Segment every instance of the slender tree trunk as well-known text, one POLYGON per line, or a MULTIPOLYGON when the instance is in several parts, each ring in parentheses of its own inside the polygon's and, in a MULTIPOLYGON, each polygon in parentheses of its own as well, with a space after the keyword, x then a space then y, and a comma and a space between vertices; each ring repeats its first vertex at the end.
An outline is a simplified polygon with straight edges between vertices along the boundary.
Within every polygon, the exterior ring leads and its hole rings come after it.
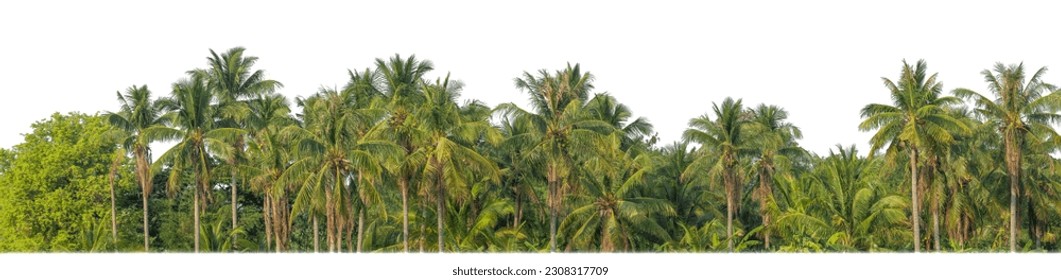
POLYGON ((520 225, 520 221, 522 212, 522 201, 521 194, 517 191, 515 195, 515 211, 514 215, 513 228, 517 227, 520 225))
POLYGON ((194 230, 193 228, 194 234, 194 252, 199 253, 200 224, 199 204, 200 197, 199 190, 195 188, 194 193, 193 206, 194 230))
POLYGON ((408 181, 403 174, 399 180, 399 187, 401 194, 402 203, 403 221, 403 233, 402 237, 403 245, 403 251, 407 253, 409 250, 409 244, 408 239, 409 233, 408 220, 409 216, 408 209, 408 181))
POLYGON ((909 163, 911 171, 911 194, 912 214, 911 214, 914 250, 915 253, 920 252, 920 245, 921 241, 920 234, 920 227, 919 225, 920 221, 917 185, 917 179, 918 175, 917 170, 917 152, 916 148, 910 147, 910 156, 909 163))
POLYGON ((358 220, 357 237, 356 252, 361 254, 363 246, 363 239, 365 212, 363 208, 359 210, 358 220))
POLYGON ((266 242, 267 251, 273 244, 274 233, 273 224, 273 220, 271 217, 275 214, 271 213, 272 211, 271 202, 270 196, 267 190, 263 199, 262 212, 262 218, 264 227, 266 242))
POLYGON ((439 164, 438 164, 436 159, 432 159, 436 166, 438 173, 436 176, 437 195, 436 200, 436 212, 438 232, 438 245, 439 253, 445 252, 444 245, 444 218, 445 214, 444 210, 445 196, 445 191, 443 173, 443 167, 439 164))
MULTIPOLYGON (((144 252, 150 252, 149 247, 149 236, 148 231, 149 233, 148 216, 148 199, 149 193, 145 191, 142 195, 143 221, 144 248, 144 252)), ((142 187, 142 190, 147 189, 142 187)))
POLYGON ((932 201, 932 206, 931 204, 932 212, 933 234, 933 240, 934 250, 937 252, 941 251, 940 226, 939 218, 940 214, 940 196, 938 192, 932 190, 932 181, 931 174, 934 173, 934 166, 929 169, 926 175, 925 181, 926 189, 931 193, 932 201))
POLYGON ((550 252, 556 252, 557 243, 556 239, 558 207, 559 201, 557 201, 558 197, 558 177, 556 167, 554 164, 550 164, 548 168, 547 175, 549 198, 548 204, 550 212, 550 252))
POLYGON ((151 183, 149 164, 146 158, 147 158, 146 151, 142 148, 134 148, 134 151, 136 159, 137 176, 141 187, 142 193, 143 223, 144 251, 149 253, 149 235, 148 212, 148 202, 152 187, 151 183))
MULTIPOLYGON (((419 243, 419 252, 422 253, 425 251, 426 235, 426 222, 420 222, 419 243)), ((421 220, 425 214, 423 213, 427 213, 425 203, 421 202, 422 203, 418 203, 418 212, 421 220)))
POLYGON ((1017 248, 1016 243, 1018 232, 1017 199, 1019 195, 1020 173, 1020 154, 1017 137, 1011 133, 1007 133, 1005 141, 1006 163, 1007 165, 1010 189, 1010 234, 1009 243, 1011 252, 1016 252, 1017 248))
POLYGON ((768 208, 772 193, 771 180, 772 176, 770 174, 769 166, 764 166, 762 171, 759 175, 760 187, 760 208, 763 224, 764 249, 769 250, 770 244, 770 216, 768 208))
MULTIPOLYGON (((234 231, 237 227, 237 204, 238 198, 237 193, 236 178, 235 163, 233 160, 233 169, 231 172, 230 184, 231 194, 231 230, 234 231)), ((230 239, 232 250, 235 251, 238 249, 235 235, 231 235, 230 239)))
POLYGON ((319 228, 317 215, 313 214, 311 214, 312 218, 313 228, 313 241, 314 251, 315 253, 319 253, 320 246, 319 245, 319 228))
POLYGON ((343 241, 342 238, 346 230, 345 226, 347 222, 344 215, 336 215, 336 227, 337 225, 336 234, 335 239, 336 237, 336 247, 334 252, 342 252, 343 241))
POLYGON ((112 236, 112 244, 117 245, 117 233, 116 212, 116 208, 114 184, 114 176, 111 176, 110 183, 111 209, 112 231, 111 230, 112 236))
MULTIPOLYGON (((334 194, 331 186, 325 187, 326 204, 325 202, 326 212, 326 235, 328 250, 329 253, 335 251, 335 231, 336 227, 335 212, 335 207, 333 199, 334 194)), ((337 173, 335 180, 339 180, 337 173)))
POLYGON ((729 252, 734 252, 733 235, 733 224, 734 208, 735 204, 734 199, 735 194, 734 194, 733 177, 732 171, 726 169, 726 176, 725 174, 724 184, 726 189, 727 209, 727 248, 729 252))
MULTIPOLYGON (((355 240, 353 236, 355 228, 355 215, 350 214, 347 220, 347 225, 348 229, 347 231, 346 240, 347 252, 351 253, 355 252, 355 243, 354 245, 355 240)), ((359 218, 361 217, 356 217, 359 218)))

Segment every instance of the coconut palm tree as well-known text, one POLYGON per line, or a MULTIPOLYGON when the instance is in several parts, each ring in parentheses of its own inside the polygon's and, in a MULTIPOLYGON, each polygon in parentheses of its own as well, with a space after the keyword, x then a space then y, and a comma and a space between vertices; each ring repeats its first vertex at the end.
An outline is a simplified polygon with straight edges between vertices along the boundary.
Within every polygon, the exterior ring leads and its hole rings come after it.
POLYGON ((563 197, 575 187, 569 177, 576 165, 576 157, 592 155, 604 140, 604 136, 615 130, 610 124, 592 117, 585 108, 589 92, 592 88, 593 75, 588 72, 583 73, 578 64, 573 66, 569 64, 566 69, 551 73, 543 69, 535 75, 524 71, 523 77, 515 79, 515 86, 529 94, 533 113, 526 111, 511 103, 500 104, 497 109, 507 117, 517 119, 532 128, 529 132, 513 136, 505 140, 531 146, 531 157, 540 157, 544 163, 544 172, 547 184, 547 204, 549 209, 550 239, 550 252, 556 252, 556 235, 557 223, 563 203, 563 197))
MULTIPOLYGON (((217 92, 218 106, 224 117, 224 126, 242 129, 247 128, 246 119, 250 113, 245 100, 259 94, 271 93, 284 85, 274 80, 265 79, 263 70, 251 70, 258 58, 254 56, 244 56, 245 47, 235 47, 219 55, 214 50, 210 50, 211 55, 208 59, 211 68, 206 69, 209 86, 217 92)), ((230 168, 231 211, 232 229, 237 228, 237 217, 238 201, 236 181, 238 168, 230 168)), ((227 164, 231 166, 240 165, 245 143, 244 134, 239 134, 232 142, 233 153, 227 158, 227 164)), ((232 244, 238 244, 233 239, 232 244)))
POLYGON ((971 90, 963 88, 955 89, 953 93, 962 98, 976 102, 976 114, 985 121, 985 125, 996 128, 1002 139, 1004 150, 1004 160, 1010 188, 1009 235, 1009 243, 1010 251, 1016 252, 1017 234, 1018 230, 1017 203, 1018 197, 1021 193, 1021 175, 1023 152, 1029 146, 1041 145, 1040 139, 1058 139, 1057 133, 1051 125, 1061 124, 1061 116, 1057 113, 1061 106, 1061 96, 1054 86, 1043 81, 1042 76, 1046 71, 1047 67, 1042 67, 1030 76, 1026 76, 1023 63, 1009 66, 997 62, 993 70, 986 69, 981 72, 994 98, 990 98, 971 90))
POLYGON ((969 131, 967 126, 946 113, 945 107, 960 103, 960 99, 940 96, 943 85, 936 80, 937 74, 927 75, 927 64, 921 59, 913 66, 904 61, 898 84, 887 78, 882 78, 891 95, 894 105, 876 104, 869 104, 860 111, 864 121, 858 126, 861 131, 878 130, 871 139, 871 156, 886 145, 889 158, 894 158, 900 149, 904 149, 908 152, 911 186, 911 214, 914 251, 919 252, 921 247, 920 228, 920 207, 918 191, 918 170, 920 151, 931 145, 953 143, 955 134, 963 134, 969 131))
POLYGON ((284 251, 287 247, 290 232, 289 225, 289 219, 290 211, 288 203, 288 194, 294 184, 280 183, 281 176, 293 159, 289 143, 280 138, 280 131, 289 126, 296 125, 297 121, 291 116, 289 103, 284 96, 277 94, 261 94, 256 98, 249 101, 250 114, 247 118, 247 128, 250 141, 247 142, 247 160, 240 170, 249 178, 253 190, 263 194, 263 223, 265 227, 267 243, 272 243, 277 252, 284 251))
POLYGON ((124 95, 118 91, 117 95, 120 105, 119 112, 108 112, 104 114, 111 125, 124 132, 125 138, 120 141, 125 151, 130 151, 133 155, 135 163, 135 173, 142 192, 144 250, 149 252, 150 248, 148 218, 148 200, 153 186, 151 168, 150 143, 163 138, 161 132, 171 131, 164 126, 162 115, 163 111, 159 102, 151 99, 151 93, 146 85, 138 86, 132 86, 127 89, 124 95))
MULTIPOLYGON (((471 172, 483 178, 488 178, 499 184, 498 167, 469 146, 485 135, 492 139, 496 144, 501 136, 490 126, 485 117, 476 119, 462 114, 464 110, 455 103, 463 84, 458 81, 450 81, 448 73, 446 78, 438 80, 433 84, 425 84, 423 90, 426 100, 416 113, 419 117, 421 126, 420 130, 428 134, 429 139, 424 147, 424 152, 427 156, 422 176, 424 183, 431 185, 431 191, 436 203, 438 246, 439 252, 444 252, 444 207, 447 192, 453 192, 452 188, 463 188, 469 186, 464 173, 471 172)), ((486 108, 475 101, 467 105, 486 108)))
POLYGON ((755 160, 755 168, 759 182, 758 187, 753 195, 759 200, 760 213, 762 217, 763 227, 764 247, 769 251, 771 238, 771 224, 770 206, 774 199, 773 188, 775 177, 779 171, 777 170, 779 166, 785 166, 791 161, 807 155, 807 152, 797 145, 796 140, 803 138, 800 129, 787 121, 788 113, 781 107, 762 104, 750 110, 752 117, 751 126, 750 145, 753 149, 755 160))
POLYGON ((404 59, 398 54, 388 60, 376 59, 375 65, 381 81, 380 92, 386 104, 387 119, 379 123, 377 128, 373 129, 372 138, 387 139, 404 149, 404 155, 393 167, 402 201, 402 216, 403 230, 402 237, 403 251, 408 253, 408 221, 409 217, 408 206, 408 194, 414 175, 418 173, 417 167, 422 166, 423 155, 417 151, 420 144, 426 137, 424 133, 419 131, 417 121, 414 112, 425 99, 419 85, 425 74, 434 68, 430 61, 420 61, 413 55, 404 59))
POLYGON ((569 239, 568 248, 590 248, 592 243, 596 243, 596 249, 605 252, 620 250, 627 251, 636 249, 635 234, 643 234, 657 241, 668 241, 670 236, 660 223, 659 217, 672 217, 676 214, 672 206, 666 200, 638 195, 638 188, 644 185, 646 174, 650 174, 652 169, 652 160, 648 153, 643 153, 632 159, 632 154, 621 150, 620 137, 613 135, 605 153, 585 161, 583 168, 587 171, 581 173, 585 194, 574 198, 578 203, 560 226, 569 239))
POLYGON ((653 126, 645 117, 639 117, 630 122, 633 114, 629 107, 621 103, 613 96, 606 93, 597 94, 590 100, 586 103, 586 109, 593 119, 601 120, 611 125, 616 129, 615 133, 621 134, 621 148, 624 152, 636 144, 647 144, 638 148, 646 148, 654 143, 652 134, 653 126))
POLYGON ((711 116, 706 114, 690 120, 688 129, 683 133, 683 140, 697 143, 702 145, 698 157, 683 173, 683 177, 688 178, 699 176, 706 176, 706 180, 713 182, 721 181, 725 189, 727 209, 727 247, 730 252, 734 251, 733 242, 733 217, 736 211, 738 195, 738 189, 742 184, 742 177, 739 173, 739 159, 750 152, 749 141, 745 135, 748 129, 750 120, 743 116, 744 108, 740 99, 736 100, 727 97, 721 104, 712 104, 715 119, 711 121, 711 116))
MULTIPOLYGON (((373 178, 382 172, 379 155, 387 155, 393 144, 389 142, 376 140, 365 140, 358 136, 359 126, 370 123, 379 118, 384 113, 380 110, 356 109, 354 95, 347 91, 339 91, 324 89, 317 94, 308 98, 299 100, 299 105, 305 108, 302 115, 306 127, 289 126, 282 131, 291 139, 297 139, 300 158, 287 169, 293 175, 285 175, 283 182, 295 182, 299 174, 314 174, 309 181, 316 185, 309 190, 323 190, 326 221, 326 233, 330 252, 337 252, 341 244, 341 227, 348 210, 346 203, 350 200, 346 183, 352 175, 373 178)), ((313 199, 312 192, 300 192, 292 211, 296 214, 309 207, 307 200, 313 199)))
POLYGON ((230 139, 241 132, 237 128, 220 128, 219 121, 222 118, 214 105, 215 97, 206 81, 206 77, 201 71, 191 71, 189 77, 173 84, 172 95, 159 101, 163 109, 169 111, 164 117, 171 128, 160 133, 168 139, 179 139, 178 143, 160 156, 153 169, 161 168, 157 163, 170 163, 170 171, 168 184, 171 190, 177 188, 184 180, 183 175, 190 170, 193 177, 193 187, 194 251, 199 252, 200 213, 205 207, 204 195, 208 195, 212 188, 211 177, 212 161, 210 151, 222 154, 228 154, 232 151, 225 151, 232 146, 224 144, 223 139, 230 139))

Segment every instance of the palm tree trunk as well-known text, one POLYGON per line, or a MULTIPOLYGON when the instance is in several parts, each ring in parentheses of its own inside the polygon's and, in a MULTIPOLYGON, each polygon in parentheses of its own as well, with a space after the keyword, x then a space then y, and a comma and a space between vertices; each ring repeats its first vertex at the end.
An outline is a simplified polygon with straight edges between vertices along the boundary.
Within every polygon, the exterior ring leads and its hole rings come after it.
POLYGON ((124 150, 120 150, 114 154, 115 156, 110 167, 110 173, 108 178, 110 193, 111 210, 112 230, 111 229, 112 236, 112 243, 116 248, 117 242, 117 231, 116 212, 116 208, 115 183, 122 160, 124 157, 124 150))
POLYGON ((436 212, 438 232, 438 247, 439 253, 444 253, 444 217, 445 213, 443 212, 444 206, 444 191, 441 182, 438 182, 438 196, 436 200, 436 212))
POLYGON ((547 180, 548 182, 548 190, 550 214, 550 252, 556 252, 557 243, 556 242, 557 218, 558 213, 557 208, 558 188, 557 184, 558 184, 557 172, 555 164, 550 164, 548 168, 547 180))
POLYGON ((336 237, 335 235, 336 241, 336 247, 334 252, 342 252, 343 241, 342 239, 343 235, 346 230, 345 226, 347 222, 342 215, 337 215, 336 218, 336 237))
POLYGON ((770 216, 768 210, 769 196, 771 192, 770 181, 769 182, 771 176, 768 175, 768 167, 763 166, 763 171, 759 173, 760 188, 759 192, 760 200, 760 208, 763 224, 764 249, 769 249, 770 245, 770 235, 769 231, 770 227, 770 216))
MULTIPOLYGON (((142 195, 143 221, 144 248, 144 252, 149 252, 149 240, 148 209, 148 200, 149 192, 144 191, 142 195)), ((146 190, 146 188, 142 187, 142 190, 146 190)))
POLYGON ((195 188, 194 193, 193 204, 194 234, 194 252, 199 253, 200 224, 199 203, 200 198, 199 190, 195 188))
POLYGON ((520 221, 522 212, 522 200, 520 192, 516 192, 515 197, 515 211, 514 215, 513 228, 517 227, 520 225, 520 221))
POLYGON ((272 211, 270 195, 267 192, 263 199, 262 212, 262 218, 264 227, 267 251, 273 244, 274 233, 273 224, 273 220, 272 216, 276 214, 271 213, 272 211))
POLYGON ((734 205, 735 207, 734 198, 735 195, 733 189, 736 187, 732 186, 733 184, 733 176, 728 169, 725 176, 724 183, 726 189, 727 211, 727 248, 729 252, 734 252, 733 235, 733 225, 734 205))
MULTIPOLYGON (((425 251, 426 229, 426 225, 425 221, 420 223, 419 242, 419 252, 422 253, 425 251)), ((418 217, 423 217, 427 211, 426 212, 426 207, 422 201, 421 203, 418 203, 418 217)))
POLYGON ((334 215, 334 208, 332 198, 333 194, 330 187, 326 187, 326 201, 325 205, 326 219, 326 238, 327 240, 328 252, 333 252, 335 247, 334 240, 334 230, 335 226, 334 215))
POLYGON ((600 227, 600 232, 601 244, 599 248, 601 252, 614 252, 614 245, 611 238, 607 235, 607 229, 611 226, 610 223, 611 220, 610 217, 602 217, 603 223, 600 227))
POLYGON ((136 160, 137 176, 140 181, 140 190, 142 198, 143 214, 143 251, 150 251, 151 247, 150 241, 150 235, 146 233, 151 229, 147 225, 147 198, 151 197, 151 187, 152 183, 151 179, 151 171, 147 162, 147 156, 145 151, 140 148, 136 148, 136 160))
POLYGON ((362 253, 363 243, 364 221, 365 215, 363 208, 359 210, 358 221, 356 251, 358 253, 362 253))
MULTIPOLYGON (((934 250, 937 252, 941 251, 940 230, 940 224, 939 220, 940 212, 939 202, 940 196, 936 191, 932 191, 931 180, 932 179, 926 178, 926 183, 927 187, 926 189, 930 191, 932 198, 932 214, 934 250)), ((931 170, 928 174, 932 174, 931 170)), ((927 177, 932 175, 926 175, 927 177)))
POLYGON ((407 180, 403 175, 399 180, 399 186, 401 194, 402 203, 403 221, 403 233, 402 237, 403 243, 403 251, 407 253, 409 250, 409 245, 408 238, 409 234, 408 221, 409 214, 408 213, 408 184, 407 180))
POLYGON ((311 214, 312 215, 313 231, 313 241, 314 251, 315 253, 319 253, 320 246, 319 245, 319 228, 317 215, 313 214, 311 214))
MULTIPOLYGON (((235 164, 233 161, 233 169, 231 173, 230 183, 231 195, 231 228, 234 232, 237 226, 237 202, 238 198, 237 194, 236 177, 235 164)), ((237 248, 237 243, 234 234, 230 238, 232 246, 231 247, 234 252, 237 248)))
POLYGON ((149 235, 148 212, 148 201, 152 188, 150 174, 149 164, 147 160, 146 150, 139 148, 134 148, 136 164, 136 172, 141 187, 142 193, 143 223, 144 251, 149 253, 149 235))
POLYGON ((1018 216, 1017 215, 1017 198, 1019 194, 1020 174, 1020 153, 1017 141, 1016 136, 1011 133, 1007 133, 1005 143, 1006 160, 1010 189, 1010 234, 1009 243, 1011 252, 1016 252, 1016 241, 1018 228, 1017 227, 1018 216))
POLYGON ((112 236, 112 240, 113 244, 117 245, 117 233, 116 212, 116 208, 114 184, 114 176, 112 176, 110 182, 111 209, 112 231, 111 230, 112 236))
POLYGON ((914 252, 916 253, 920 251, 920 244, 921 240, 920 235, 919 207, 917 189, 917 176, 918 178, 916 159, 917 161, 917 152, 916 148, 910 147, 910 154, 909 163, 911 171, 911 195, 912 213, 911 215, 913 236, 914 252))

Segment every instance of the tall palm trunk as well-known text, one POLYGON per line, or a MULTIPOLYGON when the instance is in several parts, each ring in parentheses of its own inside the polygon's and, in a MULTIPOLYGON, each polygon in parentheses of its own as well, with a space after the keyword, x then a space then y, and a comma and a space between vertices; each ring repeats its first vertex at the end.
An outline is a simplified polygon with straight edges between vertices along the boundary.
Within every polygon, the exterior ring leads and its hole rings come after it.
POLYGON ((117 170, 112 171, 112 176, 110 176, 110 183, 111 211, 112 229, 111 234, 112 232, 112 243, 116 245, 117 243, 117 233, 116 212, 116 208, 114 184, 116 172, 117 170))
POLYGON ((515 212, 513 216, 513 225, 512 225, 514 228, 519 226, 522 214, 522 200, 521 193, 517 192, 516 191, 515 198, 515 212))
POLYGON ((911 204, 912 214, 911 214, 913 237, 914 253, 920 252, 920 244, 921 240, 920 235, 920 210, 918 201, 917 182, 918 173, 917 172, 917 149, 913 147, 910 147, 910 155, 909 162, 911 173, 911 204))
POLYGON ((548 205, 550 212, 550 252, 556 252, 557 243, 556 242, 557 218, 558 214, 557 208, 559 203, 558 198, 558 176, 555 164, 550 164, 547 171, 548 191, 549 200, 548 205))
POLYGON ((310 214, 314 217, 312 217, 313 229, 313 241, 314 251, 315 253, 319 253, 320 246, 319 245, 319 228, 318 219, 317 215, 313 214, 310 214))
MULTIPOLYGON (((425 251, 426 229, 426 225, 425 221, 420 223, 419 242, 418 240, 419 246, 419 252, 422 253, 425 251)), ((426 208, 425 203, 417 203, 418 205, 419 217, 423 217, 427 211, 426 208)))
POLYGON ((359 210, 357 230, 357 235, 356 250, 357 254, 362 252, 363 244, 364 222, 365 216, 365 212, 363 208, 359 210))
POLYGON ((325 191, 326 201, 325 205, 326 223, 326 235, 328 250, 328 252, 333 252, 335 248, 334 235, 335 223, 334 214, 333 192, 331 187, 326 187, 325 191))
POLYGON ((771 240, 770 231, 770 224, 771 218, 768 207, 771 199, 772 189, 771 181, 772 176, 771 167, 767 164, 761 168, 763 168, 759 175, 760 187, 759 191, 760 201, 760 213, 762 217, 763 225, 764 248, 768 250, 770 247, 771 240))
POLYGON ((409 215, 408 210, 408 182, 406 176, 401 176, 398 183, 401 194, 402 205, 403 219, 403 233, 402 237, 403 245, 403 251, 408 253, 409 249, 409 245, 408 238, 409 234, 408 219, 409 215))
POLYGON ((149 252, 149 236, 148 213, 148 201, 152 187, 151 183, 149 164, 147 161, 146 151, 142 148, 136 148, 135 151, 137 174, 142 191, 143 225, 144 251, 149 252))
POLYGON ((112 244, 117 245, 117 233, 116 210, 115 180, 116 181, 119 169, 124 158, 124 152, 119 153, 115 153, 115 156, 112 161, 110 168, 110 173, 108 177, 110 193, 111 211, 112 228, 111 232, 112 236, 112 244))
MULTIPOLYGON (((231 194, 231 230, 235 230, 237 226, 237 202, 238 198, 237 194, 236 177, 235 164, 235 160, 231 164, 233 165, 233 169, 231 172, 230 184, 231 194)), ((237 244, 235 235, 232 235, 230 238, 232 250, 235 251, 237 248, 237 244)))
POLYGON ((735 204, 735 189, 734 174, 732 174, 731 166, 726 168, 724 178, 724 186, 726 189, 727 211, 727 248, 729 252, 734 252, 733 235, 733 220, 735 204))
POLYGON ((273 220, 272 216, 276 214, 272 213, 272 211, 270 195, 269 195, 267 190, 265 196, 264 194, 262 209, 262 219, 264 227, 265 235, 265 242, 267 251, 274 243, 274 237, 273 220))
POLYGON ((1016 241, 1018 228, 1017 227, 1018 216, 1017 215, 1017 199, 1019 194, 1020 174, 1020 154, 1017 136, 1012 133, 1007 133, 1005 141, 1005 157, 1009 179, 1010 191, 1010 234, 1009 243, 1011 252, 1016 252, 1016 241))
POLYGON ((194 235, 194 252, 198 253, 199 251, 200 219, 199 208, 200 202, 199 204, 200 197, 199 190, 195 188, 194 193, 193 203, 194 235))
POLYGON ((933 249, 937 252, 941 251, 941 247, 940 224, 939 220, 940 212, 940 193, 933 190, 933 179, 932 174, 935 174, 936 164, 933 160, 924 172, 925 176, 923 179, 924 190, 929 191, 932 200, 931 201, 930 209, 932 213, 933 233, 933 249))
POLYGON ((443 178, 443 167, 438 163, 436 159, 432 159, 438 172, 435 179, 436 179, 437 194, 436 201, 436 210, 438 233, 438 247, 439 253, 444 253, 444 215, 445 217, 444 208, 445 194, 443 178))

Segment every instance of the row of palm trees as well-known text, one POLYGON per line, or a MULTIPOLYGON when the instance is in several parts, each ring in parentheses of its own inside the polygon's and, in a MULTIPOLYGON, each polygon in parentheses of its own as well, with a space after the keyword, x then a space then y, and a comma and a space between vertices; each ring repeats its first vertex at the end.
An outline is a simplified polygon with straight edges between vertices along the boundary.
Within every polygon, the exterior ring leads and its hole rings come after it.
POLYGON ((327 251, 423 251, 432 237, 439 251, 733 251, 756 250, 808 251, 821 250, 854 251, 919 250, 926 241, 936 250, 995 250, 1000 239, 1016 252, 1022 225, 1037 249, 1056 248, 1061 219, 1057 206, 1061 175, 1052 168, 1059 137, 1052 128, 1061 105, 1053 86, 1041 81, 1045 67, 1026 79, 1023 65, 1002 66, 982 72, 995 99, 963 88, 946 97, 936 75, 928 75, 926 63, 904 64, 898 80, 883 79, 894 104, 871 104, 863 108, 861 130, 875 132, 869 157, 859 157, 853 148, 840 147, 826 156, 812 155, 797 145, 802 133, 783 108, 771 105, 745 106, 740 99, 727 98, 702 116, 691 119, 681 142, 657 148, 651 124, 608 94, 594 94, 594 76, 576 64, 556 71, 525 72, 513 82, 530 97, 530 109, 509 102, 492 108, 478 101, 459 101, 463 84, 447 75, 433 80, 426 77, 434 66, 413 56, 377 59, 373 68, 349 72, 349 81, 342 88, 323 88, 308 97, 294 99, 298 113, 278 90, 283 86, 252 67, 258 59, 235 47, 219 55, 211 50, 207 68, 192 70, 173 86, 169 97, 153 98, 146 86, 134 86, 119 94, 120 110, 106 115, 123 136, 121 155, 128 155, 142 195, 144 250, 152 250, 148 208, 156 178, 164 178, 169 195, 191 192, 194 250, 200 252, 200 234, 218 235, 200 226, 200 213, 217 207, 226 190, 231 223, 223 234, 228 250, 285 252, 310 248, 291 236, 312 233, 312 250, 320 251, 322 236, 327 251), (262 233, 241 227, 238 209, 260 210, 262 233), (931 238, 921 238, 922 201, 928 201, 931 238), (151 143, 176 142, 152 163, 151 143), (998 211, 1006 197, 1010 201, 1008 215, 998 211), (908 180, 910 192, 898 187, 908 180), (972 110, 961 100, 973 101, 972 110), (998 191, 1005 183, 1008 193, 998 191))

